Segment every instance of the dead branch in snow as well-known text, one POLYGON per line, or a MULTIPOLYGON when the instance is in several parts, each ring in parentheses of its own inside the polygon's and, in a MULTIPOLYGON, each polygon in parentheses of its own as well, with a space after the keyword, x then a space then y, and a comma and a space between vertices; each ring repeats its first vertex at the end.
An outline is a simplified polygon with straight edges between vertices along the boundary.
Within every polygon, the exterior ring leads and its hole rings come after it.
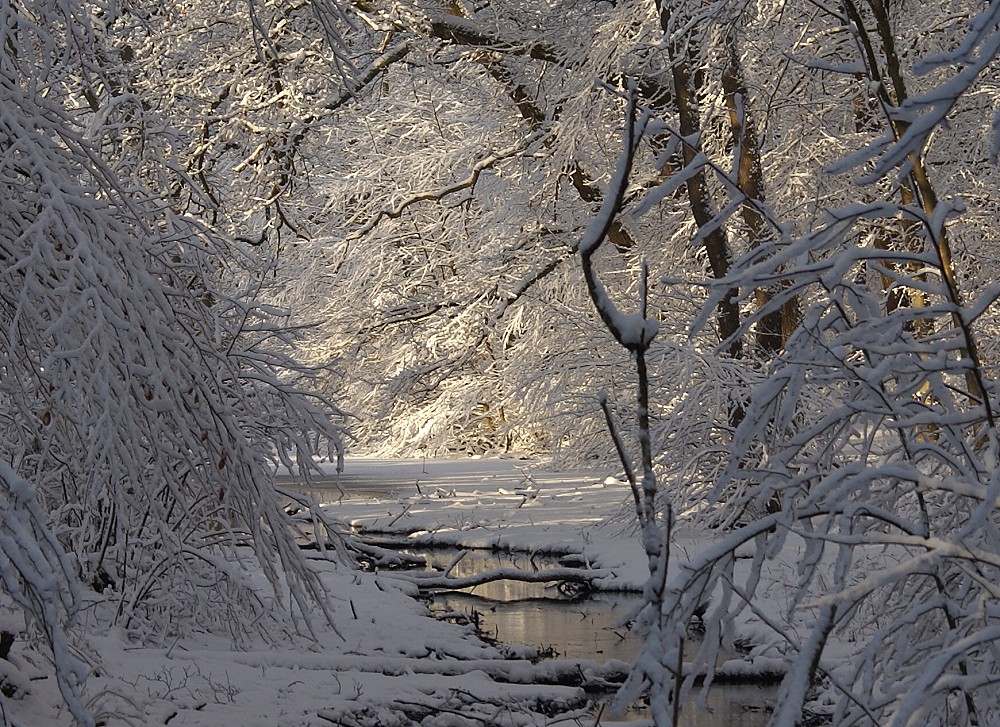
POLYGON ((516 568, 497 568, 472 575, 455 577, 442 575, 438 573, 413 573, 399 574, 398 577, 411 581, 422 589, 455 590, 472 587, 500 580, 511 580, 532 583, 551 583, 568 582, 584 584, 591 584, 596 580, 612 575, 611 571, 606 569, 584 569, 560 567, 535 571, 528 571, 516 568))

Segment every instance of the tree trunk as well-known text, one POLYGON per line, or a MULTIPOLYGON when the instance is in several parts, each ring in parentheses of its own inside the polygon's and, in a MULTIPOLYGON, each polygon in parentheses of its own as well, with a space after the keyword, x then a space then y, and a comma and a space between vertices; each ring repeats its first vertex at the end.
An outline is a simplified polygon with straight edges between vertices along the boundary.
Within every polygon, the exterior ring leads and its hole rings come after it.
MULTIPOLYGON (((691 72, 691 51, 689 46, 669 37, 671 33, 669 10, 662 0, 655 0, 661 29, 668 38, 667 46, 671 68, 675 103, 678 113, 680 134, 687 140, 696 139, 701 131, 701 118, 697 98, 700 82, 691 72)), ((729 273, 732 259, 723 226, 713 224, 716 216, 704 171, 700 169, 687 180, 686 190, 693 218, 700 230, 708 230, 704 237, 704 244, 712 275, 717 279, 724 279, 729 273)), ((735 360, 743 357, 742 341, 738 335, 741 319, 738 302, 739 288, 731 288, 717 306, 718 334, 728 353, 735 360)), ((695 164, 699 149, 690 143, 684 143, 682 149, 684 166, 695 164)))
MULTIPOLYGON (((722 76, 722 83, 737 166, 734 171, 738 187, 745 197, 740 210, 746 230, 748 244, 751 249, 756 248, 769 239, 771 231, 761 210, 765 199, 765 192, 759 144, 748 104, 749 96, 739 55, 735 31, 730 33, 726 40, 728 62, 722 76)), ((766 311, 756 324, 756 343, 765 354, 774 354, 782 350, 786 341, 797 325, 800 316, 797 301, 794 297, 778 308, 766 311)), ((764 309, 772 299, 787 283, 780 282, 770 286, 758 287, 755 292, 755 302, 758 310, 764 309)))

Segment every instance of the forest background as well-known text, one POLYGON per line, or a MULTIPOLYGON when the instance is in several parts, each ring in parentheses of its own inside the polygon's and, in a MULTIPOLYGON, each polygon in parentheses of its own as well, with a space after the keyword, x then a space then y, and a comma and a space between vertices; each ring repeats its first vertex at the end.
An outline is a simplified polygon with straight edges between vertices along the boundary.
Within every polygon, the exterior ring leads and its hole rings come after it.
MULTIPOLYGON (((106 595, 115 621, 139 639, 162 635, 182 623, 227 630, 253 628, 255 601, 227 563, 235 548, 251 544, 263 572, 302 618, 324 603, 322 588, 292 541, 272 483, 278 464, 308 479, 318 457, 340 458, 345 446, 376 453, 541 452, 567 461, 620 462, 631 482, 651 569, 649 597, 661 656, 710 590, 723 585, 752 607, 755 583, 736 589, 728 570, 740 546, 756 545, 756 570, 793 535, 809 543, 796 598, 818 608, 813 631, 795 644, 801 681, 783 687, 783 720, 800 708, 828 636, 874 603, 891 602, 894 624, 871 624, 871 647, 841 690, 842 720, 986 720, 995 713, 998 542, 995 415, 997 349, 997 183, 1000 5, 962 2, 476 2, 8 2, 0 4, 0 202, 3 440, 0 571, 8 604, 27 613, 53 651, 64 698, 83 723, 83 666, 68 653, 81 590, 106 595), (731 534, 669 588, 664 587, 670 530, 681 517, 731 534), (893 565, 874 577, 861 566, 873 546, 891 554, 893 565)), ((666 656, 641 675, 671 695, 666 656)), ((725 601, 707 617, 720 630, 730 607, 725 601)))

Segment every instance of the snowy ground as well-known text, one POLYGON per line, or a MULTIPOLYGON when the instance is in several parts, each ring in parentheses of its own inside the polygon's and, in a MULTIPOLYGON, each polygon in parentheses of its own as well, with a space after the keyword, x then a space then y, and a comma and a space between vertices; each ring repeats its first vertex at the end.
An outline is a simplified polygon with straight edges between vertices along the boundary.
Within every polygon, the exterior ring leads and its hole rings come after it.
MULTIPOLYGON (((438 727, 479 724, 514 725, 593 725, 582 689, 554 684, 572 673, 598 680, 623 664, 532 662, 530 647, 498 648, 479 641, 471 627, 435 620, 414 596, 413 576, 392 572, 365 573, 332 564, 317 556, 314 562, 328 587, 336 621, 330 629, 317 617, 315 637, 296 635, 292 624, 274 626, 271 640, 234 648, 228 639, 201 635, 178 638, 157 649, 128 643, 115 631, 103 630, 94 622, 84 656, 95 668, 86 688, 94 716, 105 725, 241 726, 419 725, 438 727)), ((331 486, 315 493, 327 516, 356 530, 414 544, 503 549, 578 555, 578 562, 603 571, 597 586, 606 589, 640 589, 645 575, 645 559, 630 527, 628 487, 601 471, 551 472, 524 460, 349 460, 345 498, 331 486), (382 491, 379 501, 371 500, 365 490, 382 491)), ((11 700, 17 722, 24 725, 69 725, 71 721, 59 703, 48 669, 18 642, 11 655, 24 695, 11 700)), ((704 547, 705 539, 681 535, 676 546, 682 551, 704 547)), ((760 664, 775 664, 769 655, 753 654, 760 664)))

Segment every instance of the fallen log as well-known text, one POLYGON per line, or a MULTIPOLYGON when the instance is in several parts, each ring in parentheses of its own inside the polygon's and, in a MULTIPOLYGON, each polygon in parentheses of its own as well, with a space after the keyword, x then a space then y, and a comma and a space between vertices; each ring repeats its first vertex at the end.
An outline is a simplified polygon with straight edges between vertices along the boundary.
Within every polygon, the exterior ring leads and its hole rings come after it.
POLYGON ((497 568, 466 576, 454 576, 434 572, 424 573, 418 572, 394 573, 393 577, 412 582, 422 590, 459 590, 501 580, 510 580, 533 583, 575 583, 590 586, 594 581, 613 575, 609 569, 584 569, 565 567, 557 567, 533 571, 528 571, 516 568, 497 568))

